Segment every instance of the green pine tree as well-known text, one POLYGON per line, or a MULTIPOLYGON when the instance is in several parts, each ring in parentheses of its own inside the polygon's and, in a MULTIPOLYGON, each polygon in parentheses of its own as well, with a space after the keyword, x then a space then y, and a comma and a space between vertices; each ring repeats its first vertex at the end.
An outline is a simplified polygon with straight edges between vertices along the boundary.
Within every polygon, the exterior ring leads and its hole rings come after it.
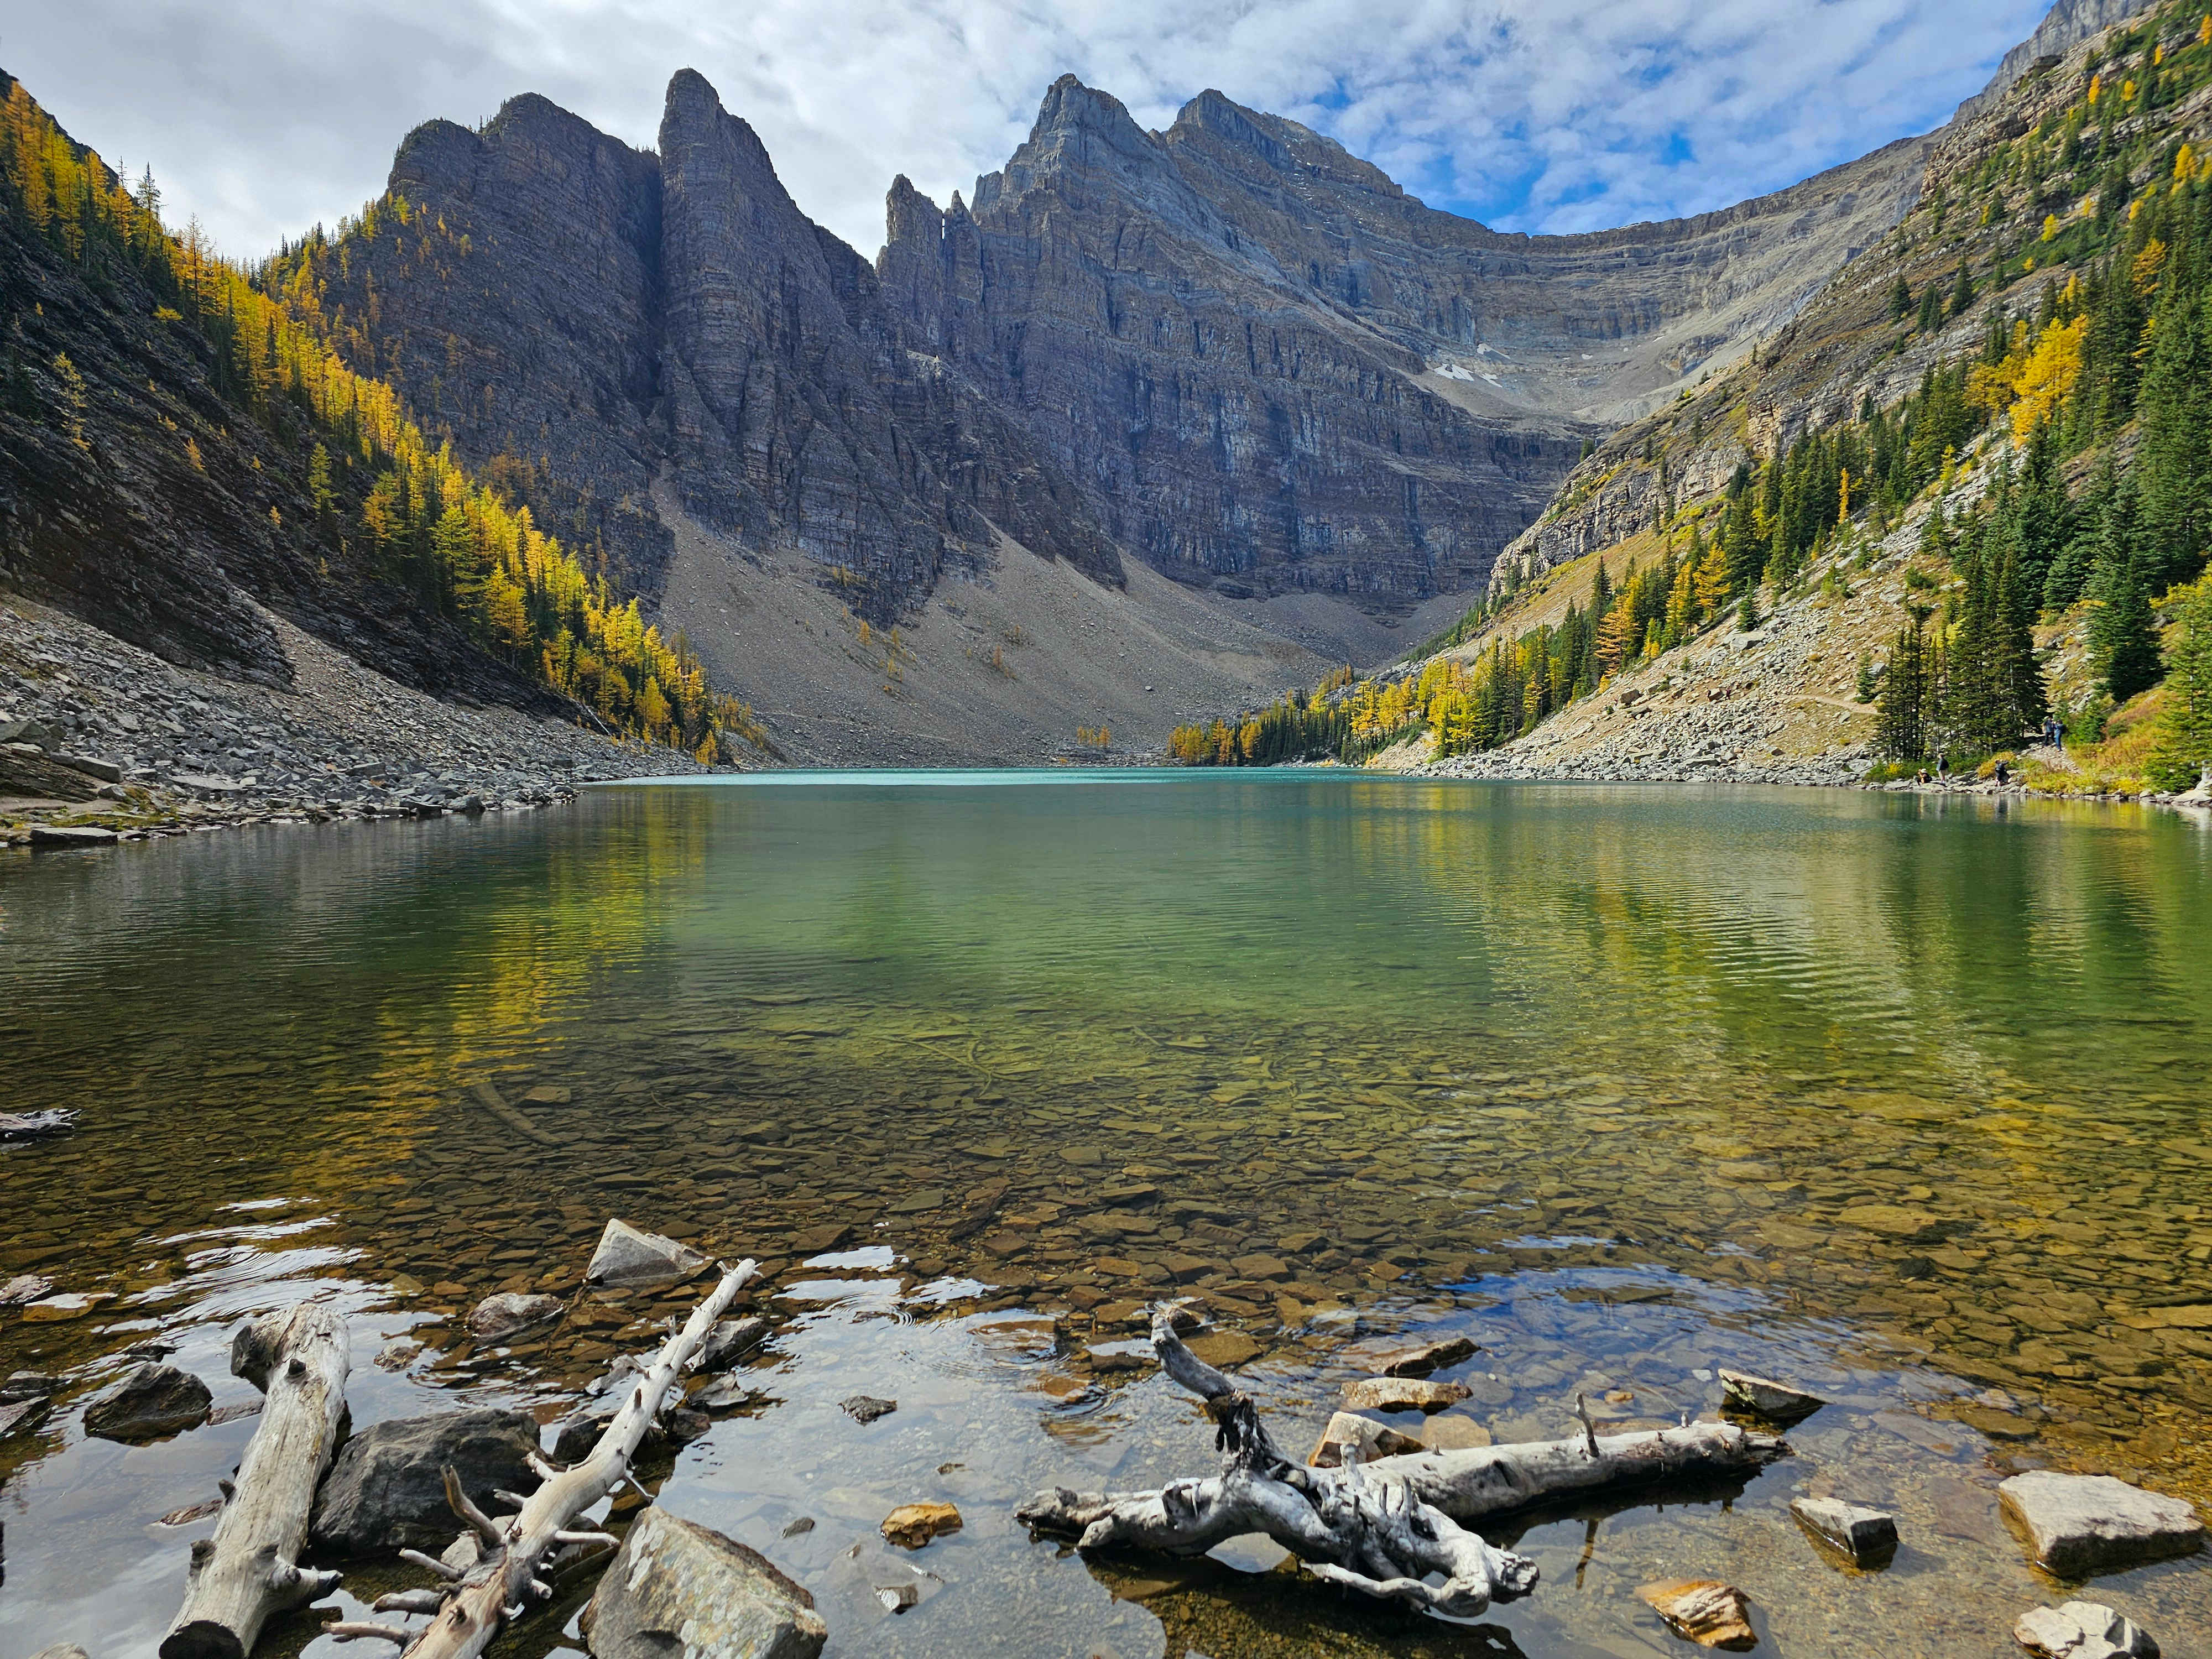
POLYGON ((2140 559, 2136 556, 2115 556, 2110 550, 2100 556, 2090 582, 2090 594, 2094 607, 2088 627, 2091 661, 2099 679, 2116 703, 2122 703, 2158 681, 2160 665, 2152 611, 2139 568, 2140 559))
POLYGON ((2175 608, 2165 652, 2166 701, 2149 770, 2152 781, 2166 789, 2188 789, 2212 771, 2212 575, 2185 589, 2175 608))

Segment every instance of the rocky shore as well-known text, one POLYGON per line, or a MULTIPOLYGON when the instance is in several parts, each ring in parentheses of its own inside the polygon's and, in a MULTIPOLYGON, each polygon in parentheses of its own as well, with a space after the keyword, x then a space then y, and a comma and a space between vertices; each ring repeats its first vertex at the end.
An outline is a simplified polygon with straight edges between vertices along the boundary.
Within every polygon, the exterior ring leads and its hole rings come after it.
POLYGON ((579 783, 712 771, 677 751, 612 738, 507 708, 451 703, 398 684, 276 617, 270 618, 295 672, 292 688, 282 690, 179 668, 67 616, 15 599, 0 604, 0 845, 94 843, 234 826, 526 810, 572 798, 579 783))

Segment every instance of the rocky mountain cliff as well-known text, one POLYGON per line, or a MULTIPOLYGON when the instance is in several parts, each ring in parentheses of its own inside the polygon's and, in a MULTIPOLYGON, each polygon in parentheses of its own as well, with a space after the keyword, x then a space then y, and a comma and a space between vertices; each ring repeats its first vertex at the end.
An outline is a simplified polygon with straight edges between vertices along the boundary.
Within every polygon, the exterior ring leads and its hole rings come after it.
POLYGON ((392 376, 472 463, 494 469, 636 592, 659 593, 673 545, 656 480, 702 525, 756 558, 795 554, 878 623, 914 613, 947 567, 986 564, 999 538, 1115 584, 1126 553, 1188 583, 1242 595, 1322 592, 1389 611, 1479 583, 1592 437, 1787 318, 1825 277, 1911 205, 1920 147, 1899 144, 1784 192, 1701 218, 1574 238, 1510 236, 1425 207, 1327 138, 1206 92, 1164 134, 1143 131, 1115 100, 1064 76, 1008 166, 941 210, 899 179, 889 193, 887 243, 873 267, 799 213, 753 131, 689 70, 672 81, 656 157, 635 153, 534 96, 514 99, 479 133, 433 122, 403 143, 390 182, 405 222, 382 213, 312 262, 342 351, 392 376))

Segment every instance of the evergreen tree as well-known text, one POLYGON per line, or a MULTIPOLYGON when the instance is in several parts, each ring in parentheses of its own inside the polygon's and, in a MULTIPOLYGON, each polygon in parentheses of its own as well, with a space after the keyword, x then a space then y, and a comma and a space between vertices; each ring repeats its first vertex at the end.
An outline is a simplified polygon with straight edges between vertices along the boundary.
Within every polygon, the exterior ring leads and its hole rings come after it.
POLYGON ((2212 770, 2212 576, 2207 576, 2186 589, 2176 605, 2165 653, 2166 699, 2151 768, 2152 781, 2163 788, 2187 789, 2212 770))
POLYGON ((1942 295, 1938 282, 1931 280, 1922 292, 1916 322, 1917 328, 1923 332, 1933 331, 1940 324, 1942 314, 1942 295))
POLYGON ((2100 556, 2088 588, 2095 608, 2088 625, 2091 661, 2100 680, 2116 703, 2122 703, 2156 682, 2160 666, 2151 609, 2140 571, 2138 556, 2118 554, 2109 549, 2100 556))
POLYGON ((1975 290, 1967 264, 1962 260, 1958 268, 1948 308, 1949 316, 1955 319, 1971 307, 1975 297, 1975 290))
POLYGON ((1928 652, 1922 617, 1916 616, 1911 626, 1900 631, 1893 641, 1877 705, 1876 750, 1887 757, 1902 761, 1918 761, 1927 754, 1926 709, 1929 689, 1928 652))
POLYGON ((2194 293, 2184 295, 2185 273, 2172 270, 2151 332, 2151 347, 2138 408, 2142 436, 2136 466, 2140 489, 2142 545, 2148 555, 2137 578, 2154 591, 2191 577, 2201 565, 2208 533, 2212 532, 2212 362, 2202 301, 2194 293))
POLYGON ((1910 283, 1900 269, 1889 291, 1887 302, 1889 319, 1893 323, 1903 320, 1912 313, 1914 301, 1910 283))

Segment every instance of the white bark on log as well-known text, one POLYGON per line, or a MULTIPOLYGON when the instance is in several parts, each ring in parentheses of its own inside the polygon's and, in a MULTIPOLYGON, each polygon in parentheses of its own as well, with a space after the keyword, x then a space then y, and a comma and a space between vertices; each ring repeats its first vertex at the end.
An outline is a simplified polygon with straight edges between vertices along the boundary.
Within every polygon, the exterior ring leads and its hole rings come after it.
MULTIPOLYGON (((587 1456, 564 1471, 543 1467, 544 1482, 514 1516, 489 1518, 463 1492, 450 1467, 446 1473, 448 1499, 458 1514, 482 1539, 486 1553, 460 1580, 444 1588, 442 1606, 429 1626, 418 1632, 374 1624, 331 1624, 325 1630, 343 1640, 369 1637, 394 1641, 405 1647, 404 1659, 472 1659, 533 1601, 550 1599, 546 1562, 557 1549, 595 1547, 596 1534, 584 1534, 575 1525, 578 1517, 623 1480, 640 1443, 657 1416, 665 1396, 691 1355, 757 1268, 750 1258, 730 1269, 681 1330, 670 1336, 587 1456)), ((379 1602, 379 1610, 410 1612, 404 1592, 379 1602)))
POLYGON ((245 1659, 270 1614, 308 1603, 336 1585, 340 1574, 299 1568, 317 1486, 331 1458, 343 1412, 349 1358, 344 1323, 328 1305, 312 1303, 253 1322, 234 1340, 232 1370, 263 1388, 265 1402, 213 1535, 193 1547, 185 1601, 159 1650, 161 1659, 245 1659))
POLYGON ((1784 1449, 1779 1441, 1726 1424, 1702 1424, 1662 1431, 1596 1437, 1595 1452, 1585 1438, 1384 1458, 1363 1467, 1352 1451, 1340 1469, 1297 1465, 1275 1448, 1253 1404, 1225 1376, 1197 1358, 1175 1331, 1179 1304, 1156 1308, 1152 1337, 1164 1371, 1206 1401, 1223 1461, 1221 1474, 1139 1492, 1080 1494, 1062 1487, 1018 1510, 1018 1518, 1041 1530, 1075 1537, 1081 1550, 1121 1547, 1193 1556, 1240 1534, 1263 1532, 1300 1557, 1318 1577, 1364 1593, 1462 1619, 1530 1592, 1538 1579, 1534 1561, 1492 1547, 1462 1524, 1599 1490, 1754 1470, 1784 1449))

